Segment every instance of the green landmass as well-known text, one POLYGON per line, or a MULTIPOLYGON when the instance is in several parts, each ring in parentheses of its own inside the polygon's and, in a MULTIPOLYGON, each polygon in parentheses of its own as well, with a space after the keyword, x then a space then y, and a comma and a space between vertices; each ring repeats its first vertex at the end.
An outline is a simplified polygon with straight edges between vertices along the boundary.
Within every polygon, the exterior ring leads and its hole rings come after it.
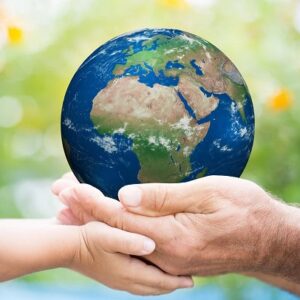
MULTIPOLYGON (((138 120, 128 123, 122 134, 132 139, 133 143, 132 149, 137 156, 139 160, 141 167, 138 177, 141 182, 179 182, 191 172, 191 166, 188 156, 198 143, 200 138, 188 141, 185 137, 185 132, 181 129, 176 129, 172 128, 166 124, 158 127, 154 121, 148 120, 142 123, 138 120), (189 147, 188 153, 185 154, 184 147, 189 147), (164 146, 161 139, 168 143, 164 146), (152 137, 153 142, 150 141, 152 137)), ((116 133, 116 131, 124 126, 124 122, 109 116, 101 115, 103 116, 91 116, 93 123, 98 126, 97 129, 100 134, 106 134, 111 135, 116 133)), ((200 177, 204 175, 199 174, 200 177)))
POLYGON ((237 103, 241 115, 244 121, 247 122, 243 108, 245 99, 248 94, 247 88, 239 72, 228 58, 213 45, 198 37, 191 35, 172 37, 172 38, 162 35, 157 35, 151 39, 143 42, 143 50, 135 53, 132 48, 126 49, 126 64, 116 64, 113 73, 116 75, 126 76, 125 72, 128 67, 135 65, 139 65, 147 72, 147 65, 152 67, 156 75, 163 71, 166 76, 181 76, 186 74, 198 83, 199 86, 203 86, 208 92, 221 93, 225 93, 229 95, 231 99, 237 103), (166 64, 170 61, 177 61, 185 67, 182 69, 166 69, 166 64), (222 69, 225 64, 230 65, 235 75, 239 78, 238 82, 231 77, 222 69), (191 64, 192 59, 202 68, 203 76, 199 76, 191 64), (155 50, 150 50, 153 43, 157 44, 155 50), (221 85, 221 89, 215 88, 221 85))
MULTIPOLYGON (((241 77, 234 65, 213 45, 197 37, 185 35, 170 38, 163 35, 158 35, 142 43, 143 50, 135 53, 132 47, 125 50, 126 58, 125 64, 117 64, 112 72, 121 78, 127 77, 126 70, 132 66, 141 66, 145 72, 154 72, 158 76, 160 72, 164 72, 165 76, 178 77, 182 88, 188 85, 182 80, 186 78, 199 92, 199 87, 203 86, 208 92, 219 93, 227 93, 237 104, 242 118, 246 121, 243 106, 247 90, 241 77), (166 64, 171 61, 179 63, 185 67, 179 68, 166 68, 166 64), (197 73, 195 67, 191 64, 193 60, 203 73, 197 73)), ((96 112, 92 110, 91 118, 99 133, 111 135, 121 130, 123 134, 133 140, 132 149, 138 157, 141 167, 138 177, 141 182, 153 182, 157 181, 168 182, 179 182, 191 172, 189 156, 193 150, 203 137, 199 136, 199 132, 194 131, 192 139, 186 139, 186 133, 183 129, 171 127, 167 121, 160 125, 155 118, 155 112, 152 112, 152 117, 144 119, 136 118, 128 111, 123 115, 117 114, 121 106, 133 106, 132 102, 126 102, 126 97, 120 102, 121 98, 101 95, 97 101, 103 105, 113 105, 115 113, 112 118, 112 112, 101 111, 96 112)), ((144 105, 143 100, 147 95, 142 96, 137 93, 131 96, 139 100, 134 105, 144 105)), ((126 86, 125 90, 120 91, 119 97, 124 96, 132 86, 126 86)), ((190 104, 192 89, 186 91, 185 96, 190 104)), ((115 85, 112 81, 104 90, 114 89, 115 85)), ((196 177, 203 177, 208 170, 204 169, 196 177)), ((186 110, 182 105, 178 109, 186 110)), ((195 120, 193 127, 197 127, 195 120)), ((137 86, 137 91, 141 88, 137 86)), ((198 113, 203 110, 199 109, 198 113)))

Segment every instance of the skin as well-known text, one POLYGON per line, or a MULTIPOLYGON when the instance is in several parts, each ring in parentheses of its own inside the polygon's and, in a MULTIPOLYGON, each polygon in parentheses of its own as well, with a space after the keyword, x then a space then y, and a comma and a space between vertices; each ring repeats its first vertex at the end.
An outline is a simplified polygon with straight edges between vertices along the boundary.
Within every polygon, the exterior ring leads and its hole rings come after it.
POLYGON ((186 183, 174 184, 143 184, 124 187, 119 192, 119 202, 108 199, 98 190, 90 186, 73 181, 67 182, 59 179, 54 185, 54 191, 67 207, 58 217, 70 224, 74 222, 85 223, 94 220, 99 220, 113 226, 127 231, 139 233, 149 237, 155 241, 157 246, 154 252, 144 257, 165 271, 174 275, 195 275, 208 276, 235 272, 257 277, 265 281, 299 294, 300 278, 300 256, 298 252, 300 245, 300 210, 274 199, 255 183, 246 180, 221 176, 209 176, 186 183))
POLYGON ((191 277, 173 276, 165 273, 156 267, 146 263, 135 257, 151 253, 155 247, 154 241, 144 236, 120 230, 100 222, 93 222, 83 225, 76 225, 68 226, 55 223, 50 220, 4 220, 0 220, 0 281, 9 280, 30 273, 60 267, 67 268, 81 273, 112 288, 126 291, 140 295, 152 295, 168 293, 178 288, 192 287, 193 283, 191 277))

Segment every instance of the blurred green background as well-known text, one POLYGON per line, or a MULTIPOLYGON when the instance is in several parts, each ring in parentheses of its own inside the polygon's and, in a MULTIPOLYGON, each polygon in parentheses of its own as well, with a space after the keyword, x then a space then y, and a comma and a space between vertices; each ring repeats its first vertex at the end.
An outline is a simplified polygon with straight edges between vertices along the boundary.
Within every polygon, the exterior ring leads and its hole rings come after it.
MULTIPOLYGON (((207 39, 227 54, 240 70, 248 85, 253 99, 256 117, 256 133, 253 151, 243 177, 253 180, 272 193, 290 203, 300 202, 300 103, 298 99, 300 95, 300 1, 292 0, 136 0, 46 0, 42 1, 0 0, 0 217, 46 217, 54 215, 59 205, 49 190, 52 181, 69 169, 63 151, 60 138, 60 112, 65 91, 71 78, 83 60, 96 48, 107 40, 124 32, 146 27, 170 27, 188 31, 207 39)), ((84 284, 89 281, 78 275, 62 270, 54 270, 27 276, 21 280, 44 282, 76 282, 84 284)), ((230 299, 239 298, 239 291, 248 279, 231 275, 210 279, 226 287, 230 299)), ((208 279, 199 279, 199 284, 206 284, 208 279)))

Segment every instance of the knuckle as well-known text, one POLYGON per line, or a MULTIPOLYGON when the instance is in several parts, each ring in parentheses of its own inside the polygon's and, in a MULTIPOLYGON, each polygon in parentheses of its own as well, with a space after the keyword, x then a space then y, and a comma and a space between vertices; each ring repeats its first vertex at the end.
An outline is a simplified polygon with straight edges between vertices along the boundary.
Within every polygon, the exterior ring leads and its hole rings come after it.
POLYGON ((73 185, 72 191, 74 198, 79 199, 81 198, 81 185, 75 185, 74 187, 73 185))
POLYGON ((85 215, 85 214, 80 211, 78 211, 75 213, 73 214, 76 215, 77 218, 84 224, 88 223, 87 219, 85 215))
POLYGON ((76 206, 70 206, 70 209, 74 216, 75 215, 80 221, 84 222, 85 221, 84 219, 84 215, 83 211, 76 206))
POLYGON ((112 221, 112 226, 114 226, 122 230, 126 230, 125 225, 125 219, 123 214, 119 214, 111 219, 112 221))
POLYGON ((155 211, 161 212, 160 211, 164 210, 165 207, 168 199, 168 190, 165 184, 159 184, 154 196, 155 211))

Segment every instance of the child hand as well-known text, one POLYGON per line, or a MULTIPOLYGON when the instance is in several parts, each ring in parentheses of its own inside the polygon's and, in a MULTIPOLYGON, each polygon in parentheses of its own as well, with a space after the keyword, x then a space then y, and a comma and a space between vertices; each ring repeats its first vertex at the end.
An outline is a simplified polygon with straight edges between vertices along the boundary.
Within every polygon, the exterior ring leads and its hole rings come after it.
MULTIPOLYGON (((103 223, 93 221, 91 217, 85 225, 80 226, 80 246, 71 263, 70 268, 98 281, 114 289, 125 290, 132 293, 142 295, 150 295, 167 293, 179 288, 193 287, 193 282, 190 277, 174 276, 165 273, 155 266, 147 264, 141 260, 129 255, 142 256, 147 255, 153 252, 155 247, 154 242, 150 239, 141 235, 124 231, 107 225, 103 223)), ((74 185, 79 184, 70 173, 54 184, 52 192, 56 193, 74 185)), ((81 222, 66 208, 59 219, 64 223, 71 224, 81 224, 81 222)))

